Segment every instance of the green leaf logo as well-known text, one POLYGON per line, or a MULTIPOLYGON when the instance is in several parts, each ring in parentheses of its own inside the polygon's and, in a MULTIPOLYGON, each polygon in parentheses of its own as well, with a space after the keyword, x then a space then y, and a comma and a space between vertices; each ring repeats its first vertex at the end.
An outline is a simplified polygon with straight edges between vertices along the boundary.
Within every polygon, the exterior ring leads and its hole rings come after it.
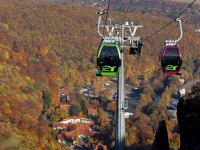
POLYGON ((115 66, 112 67, 107 65, 105 66, 103 66, 102 69, 103 72, 114 72, 114 69, 117 67, 115 66))
POLYGON ((165 70, 176 70, 178 66, 168 65, 165 67, 165 70))

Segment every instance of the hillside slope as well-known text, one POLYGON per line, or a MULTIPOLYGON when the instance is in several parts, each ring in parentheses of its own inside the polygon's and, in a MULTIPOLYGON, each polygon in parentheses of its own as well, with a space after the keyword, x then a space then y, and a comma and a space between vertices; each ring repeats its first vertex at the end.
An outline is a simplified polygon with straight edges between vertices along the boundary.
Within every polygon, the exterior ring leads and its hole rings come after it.
MULTIPOLYGON (((71 90, 76 86, 81 86, 87 82, 96 81, 99 79, 95 76, 96 66, 96 56, 98 45, 101 40, 97 33, 96 25, 97 21, 96 9, 90 8, 83 8, 76 5, 64 5, 51 3, 33 2, 10 0, 5 1, 0 1, 0 49, 1 53, 0 60, 0 130, 0 144, 5 147, 10 146, 17 149, 23 149, 27 148, 34 149, 61 149, 61 146, 56 142, 55 137, 56 133, 49 126, 50 122, 47 117, 43 113, 51 106, 55 108, 59 105, 59 100, 57 92, 59 87, 64 86, 71 90), (9 141, 5 146, 5 141, 9 141)), ((169 38, 173 39, 179 36, 179 30, 176 23, 156 35, 146 40, 142 55, 138 67, 143 73, 143 68, 149 68, 157 62, 161 47, 165 40, 169 38)), ((199 37, 189 28, 183 25, 184 31, 184 35, 180 43, 183 53, 184 65, 183 70, 183 76, 191 77, 193 73, 200 67, 199 60, 199 37)), ((113 17, 113 23, 122 23, 126 21, 134 21, 134 23, 144 25, 143 29, 138 30, 137 35, 139 35, 144 39, 169 22, 170 20, 136 14, 128 14, 124 19, 124 13, 114 12, 113 11, 108 14, 113 17)), ((127 80, 131 77, 135 77, 134 73, 137 67, 136 63, 138 59, 136 56, 130 56, 126 53, 125 58, 125 76, 127 80)), ((158 73, 161 78, 163 73, 158 73)))

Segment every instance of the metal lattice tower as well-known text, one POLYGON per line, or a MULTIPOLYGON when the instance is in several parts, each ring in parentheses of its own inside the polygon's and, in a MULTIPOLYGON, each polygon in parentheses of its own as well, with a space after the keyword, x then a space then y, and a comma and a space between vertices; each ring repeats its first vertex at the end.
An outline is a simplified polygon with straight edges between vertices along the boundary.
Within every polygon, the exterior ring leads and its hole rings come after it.
POLYGON ((102 40, 107 42, 114 43, 118 43, 121 53, 121 67, 120 71, 118 75, 117 97, 116 112, 116 125, 115 144, 115 150, 124 150, 125 148, 125 109, 127 109, 126 105, 125 107, 124 92, 124 60, 123 55, 124 49, 122 48, 126 47, 133 48, 137 48, 138 45, 137 44, 140 39, 140 37, 134 37, 135 34, 138 27, 142 27, 143 26, 139 26, 133 25, 133 22, 130 23, 126 22, 122 25, 117 24, 113 25, 112 26, 110 22, 110 25, 101 25, 100 23, 102 15, 106 13, 105 11, 101 11, 101 12, 96 13, 99 14, 98 27, 98 33, 102 38, 102 40), (101 34, 100 29, 101 28, 106 28, 107 33, 108 35, 106 36, 101 34), (124 42, 126 41, 130 41, 130 45, 126 46, 124 46, 124 42), (133 44, 136 43, 136 45, 133 44))
POLYGON ((125 146, 125 117, 124 100, 124 69, 123 52, 123 48, 121 48, 121 69, 119 73, 118 78, 117 94, 116 113, 116 122, 115 145, 115 150, 123 150, 125 146))

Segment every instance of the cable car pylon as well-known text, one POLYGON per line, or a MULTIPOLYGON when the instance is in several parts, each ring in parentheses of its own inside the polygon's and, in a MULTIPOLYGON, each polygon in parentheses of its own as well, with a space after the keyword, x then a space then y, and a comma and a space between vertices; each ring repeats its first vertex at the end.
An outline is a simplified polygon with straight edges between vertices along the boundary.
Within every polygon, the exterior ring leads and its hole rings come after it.
POLYGON ((97 55, 97 65, 98 71, 96 74, 97 76, 114 76, 118 75, 117 95, 116 112, 116 123, 115 144, 115 150, 124 150, 125 148, 125 111, 127 108, 127 101, 124 100, 124 64, 123 57, 124 47, 126 47, 130 48, 130 54, 140 54, 143 43, 140 41, 140 37, 135 37, 135 35, 137 28, 142 27, 142 26, 133 25, 133 22, 129 23, 125 21, 125 24, 118 24, 112 25, 110 22, 110 25, 102 25, 100 24, 102 16, 107 12, 105 11, 97 12, 98 15, 99 13, 98 25, 97 23, 98 31, 97 29, 98 34, 102 37, 102 40, 99 47, 97 55), (119 69, 119 73, 114 71, 114 68, 113 71, 115 74, 110 75, 111 71, 112 70, 106 69, 105 70, 104 66, 109 66, 113 67, 111 62, 104 63, 103 60, 101 60, 100 56, 104 56, 104 51, 108 51, 106 53, 107 55, 114 51, 118 56, 118 65, 119 69), (100 28, 105 28, 107 32, 107 35, 103 35, 100 31, 100 28), (127 47, 124 43, 125 41, 129 41, 130 43, 127 47), (120 54, 118 50, 118 48, 119 46, 120 50, 120 54), (102 47, 105 46, 104 48, 102 47))

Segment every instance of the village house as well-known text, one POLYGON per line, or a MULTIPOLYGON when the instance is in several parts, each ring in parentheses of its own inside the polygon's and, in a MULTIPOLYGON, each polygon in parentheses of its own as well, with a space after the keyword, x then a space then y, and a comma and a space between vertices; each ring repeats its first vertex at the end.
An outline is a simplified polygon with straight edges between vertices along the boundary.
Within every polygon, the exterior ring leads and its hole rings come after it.
POLYGON ((179 81, 182 83, 180 84, 184 84, 185 80, 183 79, 179 79, 179 81))
POLYGON ((98 104, 89 104, 90 108, 97 109, 98 108, 98 104))
POLYGON ((98 114, 97 109, 89 108, 88 111, 88 116, 93 116, 97 114, 98 114))
POLYGON ((69 95, 68 90, 64 89, 65 88, 60 88, 58 91, 58 96, 59 98, 61 103, 66 104, 69 99, 69 95))
POLYGON ((76 93, 74 92, 69 92, 68 101, 70 104, 77 104, 78 102, 77 103, 76 93))
POLYGON ((170 106, 172 107, 167 106, 167 110, 165 111, 167 111, 168 119, 172 121, 173 120, 177 120, 177 106, 178 102, 172 102, 170 106), (172 116, 173 116, 173 117, 172 118, 172 116))
POLYGON ((53 125, 53 129, 56 129, 61 130, 66 128, 71 124, 64 124, 60 122, 54 122, 53 125))
POLYGON ((58 96, 60 97, 69 95, 68 94, 68 90, 64 89, 65 88, 60 88, 58 91, 58 96))
POLYGON ((177 117, 173 115, 168 115, 168 120, 172 122, 177 122, 177 117))
MULTIPOLYGON (((79 138, 81 139, 85 139, 83 138, 89 137, 101 140, 105 139, 107 135, 106 133, 102 133, 95 131, 92 130, 92 129, 95 124, 93 123, 87 124, 79 123, 78 126, 79 134, 79 138)), ((75 141, 76 131, 75 133, 76 127, 76 125, 74 124, 70 124, 72 125, 68 126, 67 130, 62 132, 61 133, 57 135, 57 138, 58 142, 66 143, 70 143, 72 145, 76 143, 75 141)))
POLYGON ((78 122, 80 123, 84 123, 89 124, 89 123, 93 123, 95 122, 90 119, 80 117, 76 116, 72 116, 74 117, 70 117, 62 120, 63 121, 55 122, 53 124, 53 129, 62 129, 68 127, 68 124, 74 124, 78 122))
POLYGON ((167 110, 166 108, 167 114, 169 113, 174 114, 176 115, 177 111, 177 107, 173 105, 171 105, 167 106, 167 110))
POLYGON ((87 92, 89 90, 85 88, 81 90, 80 89, 79 93, 82 94, 87 92))
POLYGON ((127 112, 125 112, 125 116, 123 117, 128 118, 132 115, 133 115, 133 113, 127 112))
POLYGON ((171 101, 171 105, 167 106, 166 107, 166 113, 167 115, 169 120, 176 120, 177 118, 177 106, 179 99, 180 98, 184 96, 185 96, 186 92, 192 91, 191 90, 192 86, 197 83, 200 82, 200 80, 198 79, 193 80, 188 82, 184 84, 183 83, 185 82, 184 79, 180 79, 180 81, 183 85, 177 92, 172 95, 171 101))
POLYGON ((178 103, 179 102, 172 102, 171 105, 175 106, 176 108, 178 103))
POLYGON ((65 144, 69 143, 68 147, 69 146, 75 145, 75 142, 76 144, 75 140, 70 137, 71 138, 66 137, 65 134, 61 133, 62 134, 58 134, 57 137, 58 142, 64 143, 65 144))
POLYGON ((73 104, 71 103, 76 104, 77 104, 76 93, 74 92, 70 92, 67 90, 63 88, 60 88, 58 91, 58 97, 59 97, 62 104, 73 104))
POLYGON ((179 91, 178 96, 179 94, 179 98, 180 97, 184 96, 184 93, 191 91, 192 86, 197 83, 200 82, 200 79, 196 79, 191 81, 190 81, 184 84, 179 91))
POLYGON ((64 109, 68 110, 70 107, 70 105, 68 104, 60 104, 60 109, 64 109))
POLYGON ((178 91, 178 95, 180 99, 182 97, 185 96, 185 94, 186 90, 184 89, 182 89, 178 91))

